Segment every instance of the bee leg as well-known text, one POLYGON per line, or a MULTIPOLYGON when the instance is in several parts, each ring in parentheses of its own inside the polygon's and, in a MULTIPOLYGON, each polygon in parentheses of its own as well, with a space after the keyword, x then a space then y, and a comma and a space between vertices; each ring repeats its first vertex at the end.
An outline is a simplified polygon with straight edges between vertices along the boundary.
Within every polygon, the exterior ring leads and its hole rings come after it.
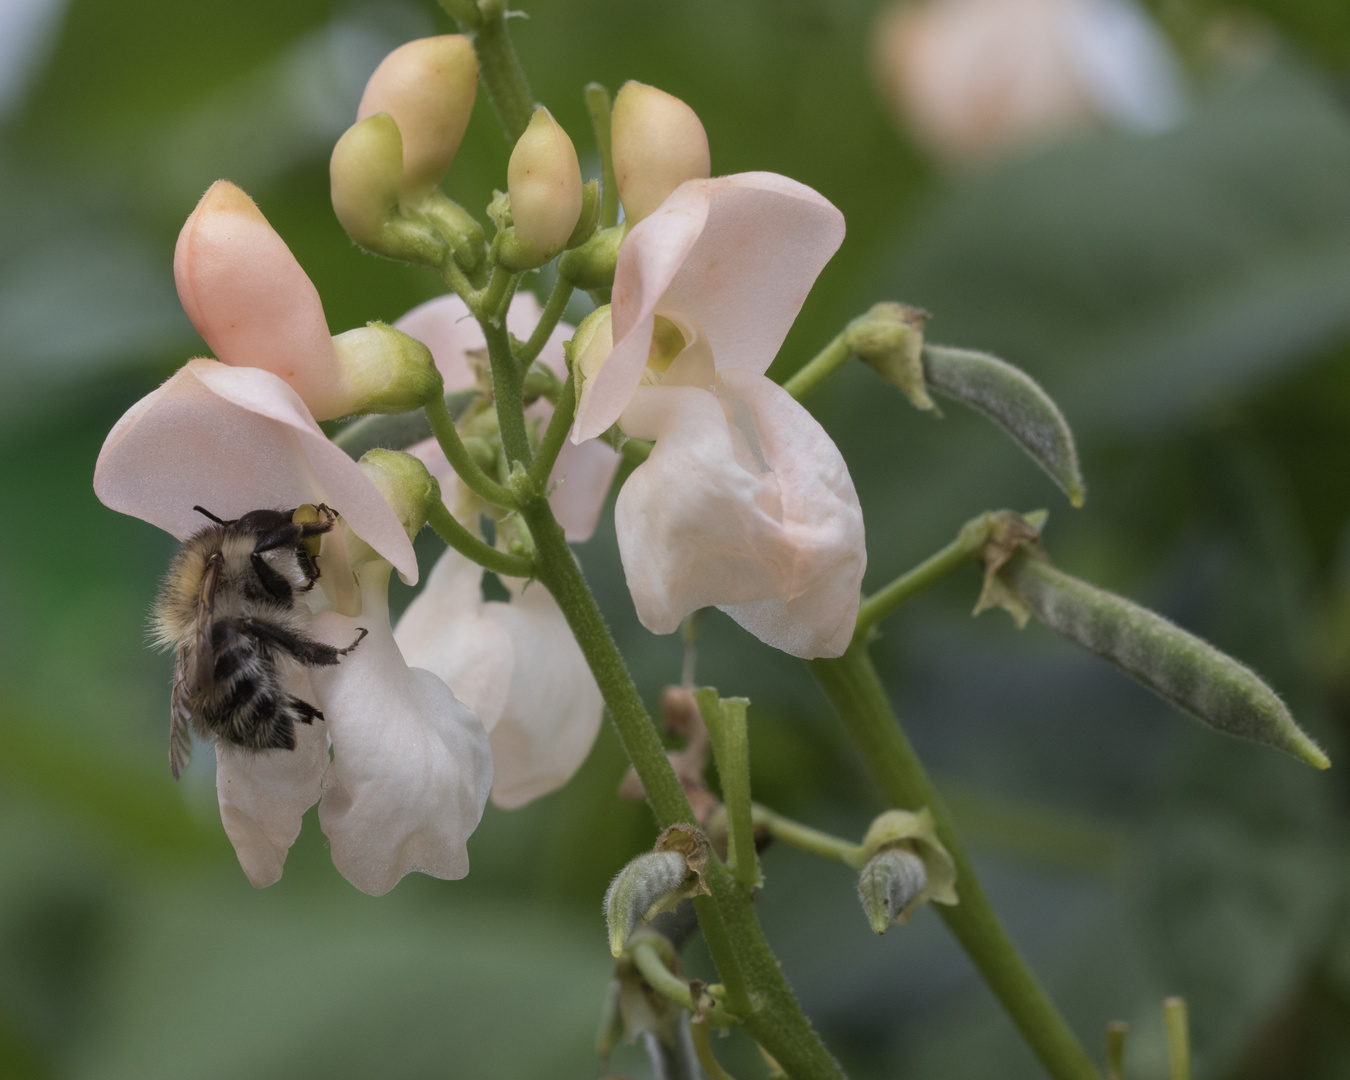
POLYGON ((346 655, 356 648, 367 635, 368 629, 357 627, 359 632, 357 637, 350 645, 345 648, 337 650, 339 655, 346 655))
POLYGON ((325 715, 310 703, 293 695, 288 698, 288 705, 295 718, 304 724, 312 724, 314 719, 323 720, 325 715))
POLYGON ((303 664, 309 666, 329 666, 337 664, 339 658, 345 651, 315 640, 288 628, 262 619, 246 618, 239 620, 247 633, 279 649, 303 664))

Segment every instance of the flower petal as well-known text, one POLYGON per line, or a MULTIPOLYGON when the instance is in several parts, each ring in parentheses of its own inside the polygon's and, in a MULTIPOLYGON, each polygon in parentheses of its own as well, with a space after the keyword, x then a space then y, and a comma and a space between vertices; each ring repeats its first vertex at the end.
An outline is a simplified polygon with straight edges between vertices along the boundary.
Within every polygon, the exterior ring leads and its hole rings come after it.
POLYGON ((673 633, 684 616, 702 606, 719 606, 764 642, 801 657, 839 656, 851 639, 866 556, 861 509, 842 456, 815 419, 775 383, 750 371, 727 371, 714 392, 684 387, 642 387, 622 417, 625 432, 658 440, 649 459, 634 472, 620 492, 615 512, 620 554, 640 620, 655 633, 673 633))
POLYGON ((550 505, 557 520, 562 525, 568 542, 581 543, 591 539, 623 456, 604 440, 592 440, 579 445, 569 442, 565 443, 550 473, 550 505))
POLYGON ((222 518, 234 518, 254 509, 287 507, 323 501, 342 514, 353 531, 398 568, 407 580, 416 582, 417 566, 412 546, 395 514, 357 464, 325 437, 294 390, 275 375, 253 367, 230 367, 213 360, 195 359, 131 408, 108 433, 96 466, 93 485, 99 498, 112 509, 135 516, 184 539, 199 530, 206 520, 192 509, 198 503, 222 518))
POLYGON ((508 627, 499 621, 485 618, 481 584, 483 569, 453 549, 446 549, 430 573, 423 589, 407 608, 395 629, 395 641, 410 665, 430 671, 451 687, 456 697, 478 715, 490 733, 506 707, 511 675, 515 665, 514 644, 508 627))
MULTIPOLYGON (((248 880, 258 889, 279 881, 287 854, 300 831, 304 813, 319 800, 324 774, 329 765, 328 734, 324 721, 320 720, 296 726, 297 748, 252 751, 219 741, 215 742, 217 790, 222 822, 248 880)), ((298 696, 313 701, 313 694, 302 672, 296 678, 305 684, 291 688, 298 696)))
POLYGON ((480 820, 493 777, 488 737, 479 718, 430 672, 408 666, 395 643, 387 616, 388 564, 368 564, 361 575, 362 615, 357 619, 326 611, 315 617, 314 635, 333 644, 350 644, 360 626, 370 631, 367 637, 335 667, 314 669, 312 676, 318 701, 326 716, 334 752, 319 809, 320 824, 329 839, 334 865, 354 886, 371 895, 384 895, 407 873, 414 871, 453 880, 468 874, 467 840, 480 820))
POLYGON ((181 230, 175 250, 174 271, 180 299, 193 324, 222 363, 264 369, 289 382, 316 417, 329 420, 350 411, 338 362, 318 292, 285 243, 247 195, 235 185, 221 179, 208 190, 181 230))
POLYGON ((601 694, 559 607, 543 586, 510 581, 514 599, 509 603, 482 601, 481 568, 453 550, 447 550, 430 574, 425 587, 400 620, 394 637, 408 662, 434 672, 483 719, 491 740, 494 774, 492 800, 498 807, 517 808, 564 785, 586 758, 599 727, 603 708, 601 694))
POLYGON ((614 350, 595 377, 593 387, 578 414, 575 439, 588 439, 601 433, 617 419, 639 384, 650 346, 653 317, 659 309, 680 314, 700 326, 706 335, 719 371, 738 367, 762 374, 773 360, 817 276, 842 242, 845 229, 843 216, 830 202, 809 187, 773 173, 755 172, 683 183, 655 212, 635 225, 620 249, 613 292, 614 350))
POLYGON ((563 786, 584 762, 599 730, 604 708, 601 693, 561 609, 545 588, 537 583, 507 582, 514 595, 510 604, 491 602, 485 605, 487 617, 507 627, 514 643, 515 665, 506 707, 490 734, 496 777, 491 795, 495 805, 514 809, 563 786))

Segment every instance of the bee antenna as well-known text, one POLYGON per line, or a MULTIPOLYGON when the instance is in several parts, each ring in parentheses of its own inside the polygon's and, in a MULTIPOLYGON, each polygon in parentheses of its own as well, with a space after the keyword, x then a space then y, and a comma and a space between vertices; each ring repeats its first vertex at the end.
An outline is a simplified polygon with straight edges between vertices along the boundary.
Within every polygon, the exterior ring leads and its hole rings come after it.
POLYGON ((192 509, 218 524, 226 524, 225 521, 199 505, 194 505, 192 509))

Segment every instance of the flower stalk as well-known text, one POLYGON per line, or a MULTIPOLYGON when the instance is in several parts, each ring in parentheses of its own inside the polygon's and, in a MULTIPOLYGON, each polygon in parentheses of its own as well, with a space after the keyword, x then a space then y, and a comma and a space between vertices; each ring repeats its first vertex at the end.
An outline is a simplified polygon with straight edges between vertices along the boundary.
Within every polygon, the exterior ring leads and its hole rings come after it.
POLYGON ((444 4, 450 14, 459 21, 464 32, 473 34, 473 39, 480 66, 480 77, 509 141, 514 144, 524 132, 534 111, 534 98, 520 64, 506 25, 506 0, 481 0, 475 5, 477 18, 464 0, 444 4))
POLYGON ((751 800, 746 712, 749 702, 743 698, 720 699, 715 689, 703 688, 695 692, 695 697, 711 738, 728 819, 728 861, 738 881, 746 890, 754 890, 762 884, 755 847, 751 800))

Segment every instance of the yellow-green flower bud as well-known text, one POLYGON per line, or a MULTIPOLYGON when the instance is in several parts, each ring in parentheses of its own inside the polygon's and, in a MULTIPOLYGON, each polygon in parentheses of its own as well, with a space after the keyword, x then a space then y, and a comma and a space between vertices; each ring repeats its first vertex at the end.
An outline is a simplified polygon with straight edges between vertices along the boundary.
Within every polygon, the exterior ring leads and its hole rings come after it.
POLYGON ((652 213, 681 183, 694 179, 706 179, 711 175, 710 156, 706 132, 696 113, 681 100, 652 86, 630 81, 621 88, 615 100, 611 122, 612 158, 619 195, 628 223, 633 224, 652 213))
POLYGON ((440 486, 421 460, 407 453, 385 449, 373 449, 365 454, 358 463, 395 513, 410 539, 414 538, 426 522, 433 508, 441 499, 440 486))
POLYGON ((458 150, 472 111, 478 82, 478 62, 472 43, 463 35, 445 35, 411 41, 389 53, 370 78, 358 109, 358 120, 384 112, 393 117, 402 135, 403 174, 400 194, 404 203, 414 203, 440 182, 458 150))
POLYGON ((868 860, 861 871, 858 885, 860 899, 873 930, 880 935, 893 923, 905 923, 919 906, 929 901, 950 905, 958 904, 955 863, 937 836, 931 812, 926 807, 917 812, 890 810, 875 819, 864 838, 862 846, 868 860))
POLYGON ((611 305, 605 305, 598 308, 585 318, 578 327, 568 347, 568 357, 575 385, 579 410, 586 401, 593 387, 593 381, 613 349, 611 305))
POLYGON ((443 381, 429 350, 422 342, 383 323, 374 322, 332 338, 338 361, 341 382, 340 395, 345 407, 344 415, 405 412, 419 407, 443 392, 443 381))
POLYGON ((546 109, 540 106, 535 112, 528 127, 517 142, 508 163, 508 190, 513 232, 499 253, 503 263, 513 270, 522 270, 543 265, 566 247, 578 224, 583 207, 583 184, 576 152, 571 140, 546 109))
POLYGON ((364 249, 392 258, 437 266, 443 257, 445 241, 420 222, 407 219, 400 214, 400 197, 403 175, 403 153, 400 129, 392 117, 380 112, 356 123, 337 141, 330 162, 331 197, 336 216, 349 236, 364 249))

